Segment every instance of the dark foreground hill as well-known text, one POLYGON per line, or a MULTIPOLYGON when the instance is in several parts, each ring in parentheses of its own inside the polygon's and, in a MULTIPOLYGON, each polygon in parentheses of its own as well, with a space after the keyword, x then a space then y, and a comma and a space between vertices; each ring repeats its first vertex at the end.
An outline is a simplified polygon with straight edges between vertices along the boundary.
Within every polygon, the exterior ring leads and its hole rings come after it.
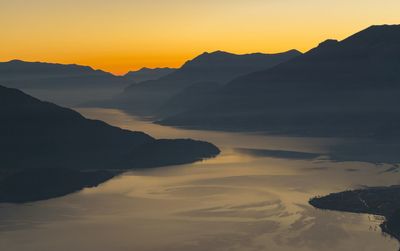
POLYGON ((48 199, 63 196, 80 190, 86 188, 95 187, 104 182, 116 176, 120 172, 105 170, 97 170, 85 171, 73 169, 47 168, 31 168, 29 169, 15 170, 8 173, 3 173, 0 177, 0 203, 22 203, 48 199))
POLYGON ((300 52, 294 50, 283 53, 275 54, 261 54, 261 53, 242 55, 238 55, 220 51, 209 53, 204 53, 193 59, 187 62, 179 69, 159 79, 133 84, 126 88, 124 92, 111 100, 102 104, 104 106, 108 106, 120 108, 135 114, 150 116, 156 116, 160 113, 164 114, 174 113, 181 108, 186 106, 188 100, 192 102, 195 100, 201 101, 209 90, 219 88, 219 85, 223 84, 239 76, 252 72, 267 69, 274 66, 291 59, 301 54, 300 52), (198 97, 192 92, 188 94, 193 95, 187 98, 188 90, 191 90, 193 85, 196 85, 195 89, 200 93, 198 97), (182 100, 181 97, 187 97, 182 100))
MULTIPOLYGON (((102 121, 90 120, 85 118, 75 111, 36 99, 18 90, 0 86, 0 115, 1 119, 0 128, 0 169, 5 174, 23 169, 51 168, 59 170, 68 169, 76 169, 72 175, 82 176, 78 171, 86 170, 144 168, 193 162, 218 155, 220 149, 209 143, 187 139, 167 140, 157 140, 142 132, 133 132, 108 125, 102 121)), ((0 175, 0 183, 7 182, 8 175, 0 175)))
POLYGON ((58 64, 37 62, 28 62, 17 60, 0 63, 0 85, 20 89, 34 96, 60 104, 67 105, 74 105, 85 102, 109 98, 124 90, 122 89, 131 83, 123 77, 118 77, 106 72, 99 70, 95 70, 87 66, 58 64))
POLYGON ((267 70, 246 75, 235 79, 219 90, 207 104, 194 108, 186 112, 162 120, 160 124, 211 129, 255 131, 306 136, 372 137, 387 138, 399 136, 400 116, 400 32, 400 25, 373 26, 354 35, 342 41, 330 40, 322 43, 316 48, 289 61, 267 70))
POLYGON ((3 168, 20 168, 41 167, 91 169, 111 168, 115 169, 137 167, 147 167, 165 164, 161 151, 157 152, 147 151, 143 152, 140 147, 152 145, 161 147, 166 144, 165 151, 169 152, 168 160, 169 164, 174 164, 169 160, 174 157, 177 163, 181 163, 181 155, 190 162, 213 156, 218 153, 218 149, 210 143, 189 140, 167 141, 157 140, 142 132, 133 132, 108 125, 102 121, 90 120, 85 118, 75 111, 49 103, 40 101, 15 89, 0 87, 0 115, 2 119, 0 126, 0 157, 3 168), (140 161, 135 158, 135 151, 141 151, 140 161), (164 143, 169 141, 171 146, 164 143), (186 150, 182 151, 182 145, 186 150), (148 159, 143 158, 148 155, 148 159), (157 163, 153 163, 156 159, 157 163))

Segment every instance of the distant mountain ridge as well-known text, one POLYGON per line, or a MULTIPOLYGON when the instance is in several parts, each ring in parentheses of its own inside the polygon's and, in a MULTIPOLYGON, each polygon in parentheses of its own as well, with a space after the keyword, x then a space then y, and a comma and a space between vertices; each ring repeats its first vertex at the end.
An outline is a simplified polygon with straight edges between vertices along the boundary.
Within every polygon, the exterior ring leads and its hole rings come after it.
POLYGON ((67 65, 63 64, 36 62, 27 62, 19 60, 12 60, 12 61, 0 63, 0 85, 9 87, 22 89, 30 94, 59 104, 72 106, 84 102, 93 100, 109 98, 118 93, 126 86, 130 84, 128 80, 122 77, 115 76, 109 73, 99 70, 95 70, 88 66, 84 66, 72 64, 67 65))
MULTIPOLYGON (((95 70, 89 66, 85 66, 74 64, 61 64, 57 63, 37 62, 29 62, 15 59, 7 62, 0 62, 0 81, 8 81, 29 79, 36 78, 42 79, 51 78, 63 77, 94 76, 104 76, 111 77, 115 76, 110 73, 99 70, 95 70)), ((40 88, 40 86, 29 86, 28 87, 29 83, 24 84, 23 82, 17 82, 16 85, 20 84, 25 87, 40 88)), ((58 83, 54 83, 55 86, 58 83)))
MULTIPOLYGON (((210 86, 209 83, 214 83, 214 88, 219 88, 220 86, 233 79, 244 74, 269 68, 281 63, 289 60, 301 54, 299 51, 292 50, 287 52, 275 54, 263 54, 259 53, 253 54, 240 55, 219 51, 208 53, 204 53, 191 60, 187 61, 182 67, 167 75, 157 80, 147 81, 137 84, 133 84, 126 88, 122 94, 117 96, 105 105, 117 107, 139 115, 156 116, 161 108, 163 109, 164 104, 186 89, 193 85, 197 85, 197 89, 204 93, 201 89, 201 83, 207 83, 207 90, 210 86)), ((175 108, 171 107, 171 111, 172 113, 175 108)), ((185 102, 178 106, 184 106, 185 102)), ((200 97, 194 97, 196 100, 200 97)))
POLYGON ((52 63, 36 61, 37 62, 30 62, 16 59, 5 62, 0 62, 0 73, 3 77, 5 73, 6 74, 19 73, 21 72, 26 73, 32 72, 33 74, 50 73, 56 73, 60 72, 65 73, 77 73, 94 72, 100 74, 105 74, 112 75, 109 73, 107 73, 101 70, 95 70, 89 66, 85 66, 74 64, 70 64, 52 63))
POLYGON ((167 68, 169 67, 161 68, 150 68, 144 67, 136 71, 129 71, 126 75, 125 73, 124 77, 137 83, 145 81, 154 80, 158 79, 167 75, 175 71, 177 69, 173 68, 167 68))
POLYGON ((306 53, 286 62, 266 70, 248 74, 235 79, 216 92, 214 99, 203 105, 192 109, 186 112, 164 119, 160 123, 170 125, 194 127, 198 128, 261 131, 273 133, 320 136, 380 136, 391 133, 398 134, 395 129, 400 123, 397 118, 400 113, 400 77, 400 25, 371 26, 370 27, 342 41, 328 40, 306 53))

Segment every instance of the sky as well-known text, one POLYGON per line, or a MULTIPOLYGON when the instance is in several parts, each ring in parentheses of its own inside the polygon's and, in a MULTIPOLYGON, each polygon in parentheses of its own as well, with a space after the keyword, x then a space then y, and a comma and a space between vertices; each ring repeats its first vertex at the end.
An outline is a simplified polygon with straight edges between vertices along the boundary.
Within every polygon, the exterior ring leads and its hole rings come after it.
POLYGON ((296 49, 304 52, 316 46, 327 38, 342 39, 373 24, 393 24, 400 23, 400 0, 394 0, 0 0, 0 61, 18 60, 66 63, 73 63, 90 66, 117 74, 122 74, 130 70, 136 70, 142 67, 179 67, 186 61, 206 51, 221 50, 241 54, 256 52, 273 53, 296 49))

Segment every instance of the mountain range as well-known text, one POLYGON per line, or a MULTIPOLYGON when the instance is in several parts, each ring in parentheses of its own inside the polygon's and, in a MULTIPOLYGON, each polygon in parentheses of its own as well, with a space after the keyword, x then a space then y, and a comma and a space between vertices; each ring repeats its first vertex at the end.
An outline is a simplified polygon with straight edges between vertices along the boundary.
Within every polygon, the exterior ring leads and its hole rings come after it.
MULTIPOLYGON (((134 114, 153 117, 159 124, 202 129, 262 132, 272 134, 321 137, 358 138, 350 143, 333 146, 329 151, 334 161, 364 161, 376 163, 398 163, 400 129, 400 25, 384 25, 369 27, 341 41, 327 40, 304 54, 294 50, 278 54, 259 54, 237 55, 219 51, 203 54, 187 62, 180 68, 161 74, 158 69, 141 71, 148 80, 135 82, 128 76, 120 77, 84 66, 25 62, 16 60, 0 64, 0 83, 10 87, 0 86, 0 160, 0 202, 25 202, 65 195, 85 187, 95 186, 130 168, 145 168, 193 162, 218 155, 220 150, 210 143, 186 139, 168 140, 156 139, 142 132, 134 132, 117 128, 100 121, 86 119, 75 111, 47 102, 42 101, 14 88, 19 88, 28 93, 34 93, 58 103, 78 104, 84 102, 123 109, 134 114)), ((289 152, 263 152, 268 155, 281 155, 289 152)))
POLYGON ((123 90, 123 88, 132 83, 125 78, 116 76, 100 70, 95 70, 90 67, 72 64, 72 65, 59 64, 36 62, 27 62, 19 60, 12 60, 12 61, 0 63, 0 85, 20 89, 34 96, 63 105, 73 106, 85 102, 110 98, 123 90))
POLYGON ((370 27, 341 41, 328 40, 304 54, 269 69, 248 74, 234 79, 215 92, 212 99, 189 110, 163 119, 159 123, 167 125, 192 127, 207 129, 257 131, 290 135, 312 136, 389 137, 399 136, 400 114, 400 35, 400 25, 383 25, 370 27))
POLYGON ((167 114, 180 112, 182 107, 186 107, 186 100, 196 103, 207 97, 203 94, 207 94, 212 90, 218 89, 222 85, 231 80, 239 76, 252 72, 270 68, 295 57, 302 54, 296 50, 292 50, 287 52, 275 54, 263 54, 259 53, 243 55, 238 55, 220 51, 209 53, 204 53, 191 60, 187 61, 182 67, 167 75, 156 80, 146 81, 130 85, 119 95, 108 101, 101 104, 103 106, 107 106, 121 108, 131 113, 148 116, 156 116, 160 114, 167 114), (197 94, 193 96, 192 89, 196 90, 197 94), (186 99, 180 100, 182 96, 186 99))

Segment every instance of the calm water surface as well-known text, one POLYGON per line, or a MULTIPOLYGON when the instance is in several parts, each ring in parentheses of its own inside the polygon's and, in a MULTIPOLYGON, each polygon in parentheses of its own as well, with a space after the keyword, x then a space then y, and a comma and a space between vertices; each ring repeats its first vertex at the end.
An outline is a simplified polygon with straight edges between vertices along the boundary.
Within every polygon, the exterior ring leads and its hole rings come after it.
POLYGON ((270 250, 274 251, 301 250, 398 250, 398 241, 382 235, 378 226, 382 220, 375 216, 317 210, 307 204, 310 197, 367 185, 387 185, 400 183, 397 176, 383 171, 388 167, 356 162, 335 163, 325 160, 296 160, 261 157, 242 153, 236 148, 273 149, 324 153, 328 146, 337 142, 324 139, 274 137, 251 134, 227 133, 183 130, 160 126, 141 121, 118 110, 104 109, 79 109, 86 117, 100 119, 119 127, 146 132, 158 138, 193 138, 210 141, 223 149, 219 157, 194 164, 166 167, 148 170, 134 170, 111 180, 97 187, 57 199, 20 205, 0 204, 0 250, 14 251, 69 251, 73 250, 120 251, 237 251, 270 250))

